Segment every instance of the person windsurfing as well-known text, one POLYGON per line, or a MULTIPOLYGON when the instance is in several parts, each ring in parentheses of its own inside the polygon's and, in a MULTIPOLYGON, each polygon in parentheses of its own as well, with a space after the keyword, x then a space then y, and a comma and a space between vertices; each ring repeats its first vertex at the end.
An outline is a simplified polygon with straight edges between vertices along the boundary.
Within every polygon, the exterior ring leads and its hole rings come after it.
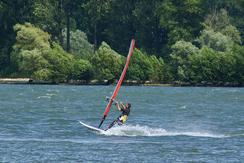
POLYGON ((116 105, 118 110, 122 112, 120 116, 113 121, 106 130, 110 129, 112 127, 116 124, 121 125, 125 124, 126 120, 127 121, 130 111, 131 105, 130 103, 126 103, 125 106, 123 103, 119 104, 116 100, 116 105))

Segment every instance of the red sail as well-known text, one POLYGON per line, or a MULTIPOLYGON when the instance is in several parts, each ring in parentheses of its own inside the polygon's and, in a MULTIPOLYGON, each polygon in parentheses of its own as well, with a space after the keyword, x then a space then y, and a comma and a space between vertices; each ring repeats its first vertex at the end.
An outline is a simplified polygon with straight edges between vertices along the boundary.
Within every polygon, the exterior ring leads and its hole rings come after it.
POLYGON ((112 96, 109 101, 109 102, 105 110, 104 115, 99 126, 100 127, 108 114, 112 105, 113 101, 116 97, 120 88, 124 78, 129 65, 130 59, 133 53, 135 42, 135 41, 136 40, 132 39, 130 46, 129 52, 127 58, 125 66, 119 80, 115 89, 112 96))

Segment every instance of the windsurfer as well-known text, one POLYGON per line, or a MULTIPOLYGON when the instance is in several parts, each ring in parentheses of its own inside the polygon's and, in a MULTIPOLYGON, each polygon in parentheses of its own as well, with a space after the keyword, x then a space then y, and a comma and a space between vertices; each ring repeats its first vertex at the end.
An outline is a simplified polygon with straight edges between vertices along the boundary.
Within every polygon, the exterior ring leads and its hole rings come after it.
POLYGON ((124 103, 119 104, 116 100, 116 105, 118 110, 122 112, 120 116, 112 122, 106 130, 110 129, 112 127, 117 123, 119 125, 121 125, 125 123, 128 117, 130 112, 131 105, 130 103, 122 104, 124 103))

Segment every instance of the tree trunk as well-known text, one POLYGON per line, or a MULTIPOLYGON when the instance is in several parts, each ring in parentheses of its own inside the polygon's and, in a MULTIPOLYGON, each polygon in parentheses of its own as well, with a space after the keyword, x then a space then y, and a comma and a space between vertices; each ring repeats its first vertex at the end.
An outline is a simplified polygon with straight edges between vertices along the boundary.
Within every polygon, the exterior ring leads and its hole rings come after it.
POLYGON ((97 48, 97 23, 95 21, 94 30, 94 54, 97 48))
POLYGON ((67 52, 70 52, 70 11, 68 11, 67 16, 67 36, 66 49, 67 52))
POLYGON ((63 0, 59 0, 58 4, 58 8, 59 12, 57 13, 59 13, 58 20, 58 38, 61 46, 64 47, 66 47, 64 45, 64 41, 62 32, 63 28, 62 23, 62 17, 63 13, 62 15, 63 11, 63 0))

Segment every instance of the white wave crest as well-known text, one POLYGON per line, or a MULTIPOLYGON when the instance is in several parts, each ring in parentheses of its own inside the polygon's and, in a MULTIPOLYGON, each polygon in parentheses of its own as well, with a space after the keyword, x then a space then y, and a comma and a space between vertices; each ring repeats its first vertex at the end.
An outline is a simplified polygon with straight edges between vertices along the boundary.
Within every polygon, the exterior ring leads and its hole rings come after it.
POLYGON ((101 133, 107 136, 183 136, 202 137, 221 138, 227 137, 228 136, 217 134, 213 134, 208 132, 182 131, 168 131, 164 129, 160 128, 151 128, 147 126, 143 126, 137 125, 134 126, 130 125, 126 125, 122 126, 117 126, 110 129, 101 133))
POLYGON ((39 96, 36 98, 40 99, 42 98, 46 98, 50 99, 52 97, 50 96, 39 96))

